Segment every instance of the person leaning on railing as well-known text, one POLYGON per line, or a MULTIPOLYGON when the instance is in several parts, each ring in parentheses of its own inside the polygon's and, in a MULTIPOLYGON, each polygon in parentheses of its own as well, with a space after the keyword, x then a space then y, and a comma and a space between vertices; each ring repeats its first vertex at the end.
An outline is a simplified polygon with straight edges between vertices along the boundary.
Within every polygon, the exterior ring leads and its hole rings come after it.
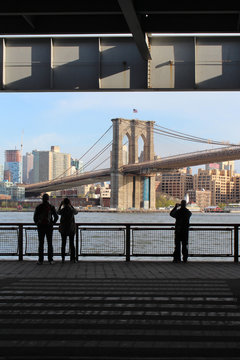
POLYGON ((64 263, 65 259, 65 254, 66 242, 68 236, 69 238, 70 252, 70 258, 71 262, 76 263, 76 258, 74 242, 74 238, 76 230, 75 220, 74 215, 76 215, 78 212, 71 204, 70 200, 66 197, 60 204, 57 214, 61 215, 60 223, 59 228, 59 232, 61 233, 62 243, 61 251, 62 259, 62 263, 64 263))

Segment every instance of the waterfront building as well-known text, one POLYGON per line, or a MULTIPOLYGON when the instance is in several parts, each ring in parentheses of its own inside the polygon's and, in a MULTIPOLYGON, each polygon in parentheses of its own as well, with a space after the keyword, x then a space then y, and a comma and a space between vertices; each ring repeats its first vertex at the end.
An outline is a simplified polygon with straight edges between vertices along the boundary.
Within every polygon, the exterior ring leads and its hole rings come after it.
POLYGON ((177 171, 167 172, 159 174, 156 180, 160 183, 156 189, 156 191, 164 193, 169 195, 175 198, 182 199, 183 199, 186 194, 188 190, 193 189, 193 177, 191 171, 191 169, 185 168, 177 171))
POLYGON ((202 189, 206 190, 211 191, 211 205, 216 205, 220 203, 227 203, 232 200, 234 192, 234 183, 231 170, 220 170, 216 169, 208 170, 199 169, 198 174, 194 175, 194 190, 202 190, 202 189))
POLYGON ((25 188, 23 187, 18 186, 12 182, 2 181, 4 182, 0 182, 0 194, 10 196, 11 200, 18 201, 24 200, 25 198, 25 188))
MULTIPOLYGON (((22 181, 22 170, 21 151, 19 150, 6 150, 5 153, 5 157, 4 170, 6 173, 9 179, 14 183, 21 183, 22 181)), ((4 178, 5 180, 5 175, 4 178)))
POLYGON ((237 174, 235 173, 232 179, 233 185, 234 183, 233 187, 232 202, 239 203, 240 201, 240 174, 237 174))
POLYGON ((101 187, 100 192, 100 205, 103 207, 110 207, 111 192, 111 188, 109 187, 101 187))
POLYGON ((189 201, 189 203, 194 203, 198 205, 201 210, 203 210, 207 207, 211 205, 211 192, 212 191, 203 189, 201 190, 195 190, 191 189, 193 190, 188 190, 187 193, 189 201))
POLYGON ((202 208, 210 206, 215 206, 222 203, 240 203, 240 174, 234 173, 234 161, 230 161, 224 162, 206 165, 207 169, 198 169, 198 173, 193 176, 191 170, 187 168, 177 171, 167 172, 160 174, 156 177, 156 191, 164 193, 179 199, 183 199, 187 193, 188 194, 190 203, 193 202, 198 204, 202 208))
POLYGON ((33 175, 34 183, 55 179, 55 178, 69 176, 71 172, 71 158, 70 154, 62 153, 61 154, 59 146, 51 146, 51 151, 40 151, 34 150, 33 153, 34 157, 33 168, 33 175))

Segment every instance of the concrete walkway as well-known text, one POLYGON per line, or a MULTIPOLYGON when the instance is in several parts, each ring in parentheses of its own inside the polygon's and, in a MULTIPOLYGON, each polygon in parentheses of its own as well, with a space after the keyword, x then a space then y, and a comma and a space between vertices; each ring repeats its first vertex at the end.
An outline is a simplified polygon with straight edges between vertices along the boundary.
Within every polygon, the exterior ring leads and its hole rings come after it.
POLYGON ((168 262, 91 262, 85 261, 74 264, 57 262, 53 265, 46 264, 39 266, 34 262, 0 261, 0 359, 158 359, 240 359, 240 265, 226 262, 190 262, 186 264, 175 264, 168 262))
POLYGON ((42 266, 37 265, 35 261, 0 261, 0 278, 30 278, 34 277, 53 278, 78 278, 82 279, 103 278, 112 278, 130 279, 134 278, 145 279, 190 279, 194 278, 205 279, 240 279, 240 263, 236 264, 232 262, 207 262, 191 261, 186 264, 183 263, 175 264, 170 261, 157 262, 151 261, 133 261, 129 262, 121 261, 79 261, 76 265, 67 261, 63 264, 59 261, 55 261, 55 265, 50 265, 46 260, 42 266))

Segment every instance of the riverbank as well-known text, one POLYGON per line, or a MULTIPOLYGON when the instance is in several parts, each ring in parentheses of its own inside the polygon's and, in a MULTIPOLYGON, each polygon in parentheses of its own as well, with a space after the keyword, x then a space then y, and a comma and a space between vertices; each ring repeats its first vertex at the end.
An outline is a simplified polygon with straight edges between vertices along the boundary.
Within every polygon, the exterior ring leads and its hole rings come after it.
MULTIPOLYGON (((170 211, 169 209, 163 210, 162 208, 161 210, 157 209, 111 209, 107 208, 109 209, 78 209, 78 212, 81 213, 142 213, 169 213, 170 211)), ((35 208, 30 209, 26 209, 18 210, 14 208, 0 208, 0 212, 15 212, 19 213, 24 212, 34 212, 35 208)), ((194 211, 194 213, 203 213, 200 211, 194 211)))
POLYGON ((19 210, 15 208, 0 208, 0 212, 19 212, 17 213, 22 212, 31 212, 35 210, 33 209, 23 209, 19 210))

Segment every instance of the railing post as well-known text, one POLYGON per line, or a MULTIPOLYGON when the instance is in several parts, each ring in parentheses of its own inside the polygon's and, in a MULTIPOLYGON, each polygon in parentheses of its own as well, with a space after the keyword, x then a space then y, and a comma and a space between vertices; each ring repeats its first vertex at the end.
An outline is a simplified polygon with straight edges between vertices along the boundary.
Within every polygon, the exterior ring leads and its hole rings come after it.
POLYGON ((22 261, 23 259, 23 224, 19 224, 19 230, 18 239, 19 255, 19 261, 22 261))
POLYGON ((239 240, 238 229, 238 225, 234 225, 234 262, 237 263, 238 263, 239 253, 239 240))
POLYGON ((75 257, 78 262, 79 245, 79 236, 78 229, 79 231, 78 226, 77 224, 76 227, 76 252, 75 257))
POLYGON ((127 262, 130 261, 130 225, 126 225, 126 260, 127 262))

